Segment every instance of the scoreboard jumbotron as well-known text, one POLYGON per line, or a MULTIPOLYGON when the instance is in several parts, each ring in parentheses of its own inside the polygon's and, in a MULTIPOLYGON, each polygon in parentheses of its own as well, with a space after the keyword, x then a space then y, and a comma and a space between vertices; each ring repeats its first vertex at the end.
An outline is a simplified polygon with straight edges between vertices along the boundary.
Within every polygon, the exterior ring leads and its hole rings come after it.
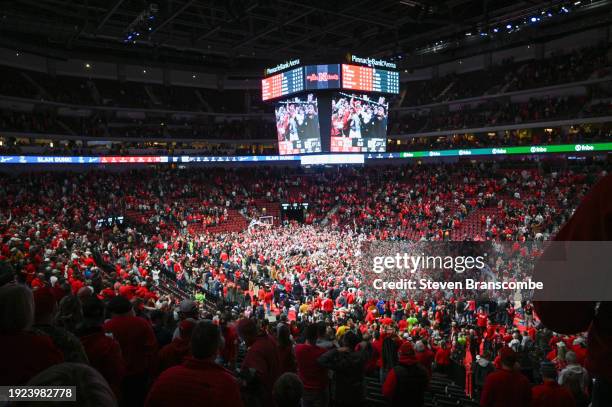
POLYGON ((275 121, 280 155, 291 155, 330 152, 357 153, 380 153, 386 151, 386 136, 389 107, 388 95, 399 95, 399 74, 394 63, 370 58, 362 58, 349 55, 348 63, 305 65, 301 65, 299 59, 288 61, 265 71, 266 76, 262 80, 262 100, 275 102, 275 121))

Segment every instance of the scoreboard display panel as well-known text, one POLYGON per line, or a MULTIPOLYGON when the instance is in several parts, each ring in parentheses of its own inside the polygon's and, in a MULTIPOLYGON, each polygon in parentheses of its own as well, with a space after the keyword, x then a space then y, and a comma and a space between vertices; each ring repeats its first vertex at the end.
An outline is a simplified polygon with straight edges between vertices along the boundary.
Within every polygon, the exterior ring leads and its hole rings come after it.
POLYGON ((305 67, 305 86, 306 90, 331 89, 336 89, 340 88, 340 64, 326 64, 324 65, 310 65, 305 67))
POLYGON ((342 88, 346 89, 372 92, 372 68, 366 67, 364 66, 350 65, 342 64, 342 88))
POLYGON ((279 149, 279 155, 301 154, 316 153, 321 152, 321 142, 318 101, 314 94, 306 94, 308 95, 297 96, 277 102, 275 110, 276 125, 279 149))
POLYGON ((397 94, 399 94, 399 72, 395 71, 391 71, 383 69, 372 68, 372 91, 375 92, 397 94))
POLYGON ((264 101, 289 95, 295 93, 304 91, 304 67, 299 67, 262 79, 262 100, 264 101))
POLYGON ((399 94, 399 72, 363 66, 342 64, 342 89, 370 92, 399 94))
POLYGON ((373 97, 367 94, 356 94, 339 92, 332 100, 331 133, 331 152, 352 152, 356 153, 367 152, 386 152, 386 136, 388 116, 388 102, 384 96, 373 97))

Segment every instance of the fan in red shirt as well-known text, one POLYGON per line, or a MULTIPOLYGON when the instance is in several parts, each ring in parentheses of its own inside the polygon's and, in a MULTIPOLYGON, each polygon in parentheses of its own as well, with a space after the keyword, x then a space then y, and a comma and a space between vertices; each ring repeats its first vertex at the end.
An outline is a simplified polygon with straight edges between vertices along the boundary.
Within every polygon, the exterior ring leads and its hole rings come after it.
POLYGON ((144 401, 148 380, 153 371, 157 354, 157 341, 151 325, 147 320, 135 316, 131 303, 124 296, 116 296, 111 299, 108 305, 108 309, 112 315, 111 319, 104 324, 105 331, 112 333, 114 338, 119 342, 126 364, 127 369, 122 388, 122 393, 126 402, 140 405, 144 401))
POLYGON ((297 371, 304 387, 303 399, 310 405, 317 405, 326 406, 329 400, 328 383, 328 370, 316 362, 320 356, 326 352, 326 349, 317 346, 316 344, 318 337, 318 328, 317 324, 313 323, 306 327, 306 343, 296 345, 295 350, 295 354, 297 365, 297 371))
POLYGON ((440 347, 436 351, 434 359, 437 365, 442 372, 447 373, 449 368, 451 364, 451 350, 446 343, 442 343, 440 347))
POLYGON ((481 407, 506 407, 529 406, 531 399, 531 389, 528 379, 516 369, 518 356, 511 348, 503 347, 500 353, 500 359, 501 369, 490 374, 486 377, 482 392, 480 403, 481 407))
POLYGON ((118 399, 120 399, 120 393, 121 383, 125 375, 125 362, 121 352, 121 348, 118 342, 114 339, 106 334, 102 326, 104 319, 104 304, 96 296, 91 296, 83 300, 83 313, 84 321, 76 332, 86 352, 90 365, 100 372, 107 381, 118 399))
POLYGON ((240 394, 240 387, 232 374, 214 361, 221 346, 221 337, 219 328, 214 324, 208 321, 201 321, 195 325, 191 338, 191 351, 192 357, 187 358, 183 364, 171 368, 162 373, 154 383, 147 397, 145 407, 164 407, 171 406, 184 407, 208 405, 214 406, 237 407, 243 406, 240 394))
POLYGON ((333 311, 334 307, 334 303, 332 299, 330 298, 325 298, 327 299, 323 300, 322 307, 323 311, 329 314, 331 314, 333 311))
POLYGON ((428 349, 423 341, 417 341, 414 347, 416 354, 415 356, 417 360, 427 371, 430 377, 432 372, 432 364, 434 360, 434 353, 429 349, 428 349))
POLYGON ((272 390, 275 382, 280 375, 280 362, 276 342, 263 330, 259 330, 254 320, 250 319, 241 319, 237 325, 237 330, 238 334, 245 342, 248 347, 248 349, 242 364, 242 370, 254 369, 263 387, 263 404, 269 406, 273 405, 272 390))
POLYGON ((23 385, 31 378, 52 365, 64 362, 63 354, 53 343, 50 337, 43 335, 36 335, 26 331, 31 328, 34 321, 34 301, 31 291, 25 286, 10 283, 0 287, 0 309, 2 313, 0 320, 0 355, 4 368, 0 369, 0 384, 5 385, 23 385))
POLYGON ((238 348, 238 335, 236 331, 236 327, 230 322, 232 318, 231 314, 227 314, 221 319, 219 324, 224 340, 224 345, 220 352, 221 358, 222 356, 224 362, 231 368, 235 366, 238 348))
POLYGON ((414 349, 411 342, 404 342, 401 346, 398 352, 398 364, 390 370, 384 382, 382 390, 383 395, 390 400, 390 406, 403 406, 408 405, 423 406, 425 392, 429 384, 429 377, 424 367, 417 361, 414 349))
POLYGON ((480 310, 477 315, 477 326, 481 329, 481 333, 487 327, 488 317, 486 313, 482 310, 480 310))
POLYGON ((185 319, 179 323, 179 336, 173 339, 171 343, 160 349, 158 357, 158 371, 161 372, 171 367, 179 365, 189 356, 191 351, 190 346, 190 341, 193 329, 197 320, 185 319))
POLYGON ((540 372, 542 376, 543 383, 532 388, 532 396, 531 407, 575 407, 576 405, 575 401, 570 391, 557 383, 557 372, 553 363, 545 361, 540 364, 540 372))

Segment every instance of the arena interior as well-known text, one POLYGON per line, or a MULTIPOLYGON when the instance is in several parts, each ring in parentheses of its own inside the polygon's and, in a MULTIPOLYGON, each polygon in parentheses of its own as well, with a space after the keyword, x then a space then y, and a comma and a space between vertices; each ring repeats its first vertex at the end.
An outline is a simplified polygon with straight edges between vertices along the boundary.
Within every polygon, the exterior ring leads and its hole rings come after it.
POLYGON ((612 1, 406 0, 109 0, 5 0, 0 6, 0 391, 3 405, 108 406, 339 407, 397 406, 432 407, 612 407, 612 284, 606 243, 612 240, 612 1), (498 289, 475 292, 448 282, 463 281, 445 265, 413 267, 429 286, 407 288, 411 273, 398 275, 403 254, 417 252, 441 257, 447 249, 455 266, 467 267, 484 246, 495 253, 476 277, 498 289), (536 281, 559 243, 569 251, 586 243, 592 265, 554 274, 545 284, 567 294, 540 296, 537 288, 518 289, 519 283, 536 281))

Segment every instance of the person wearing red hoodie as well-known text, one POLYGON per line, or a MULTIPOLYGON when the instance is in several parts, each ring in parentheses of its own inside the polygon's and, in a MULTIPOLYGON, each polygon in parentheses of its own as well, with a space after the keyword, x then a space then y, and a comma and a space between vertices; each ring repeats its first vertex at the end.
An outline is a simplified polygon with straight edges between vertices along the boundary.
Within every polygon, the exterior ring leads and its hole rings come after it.
POLYGON ((297 373, 304 386, 303 403, 304 407, 314 406, 319 407, 326 407, 329 402, 328 370, 317 362, 320 356, 326 353, 326 349, 316 345, 318 337, 318 326, 315 322, 306 327, 306 343, 296 345, 295 350, 295 355, 297 366, 297 373))
POLYGON ((120 345, 116 340, 105 333, 103 328, 104 314, 104 305, 102 301, 95 296, 91 296, 83 300, 83 315, 84 321, 77 329, 76 334, 79 338, 84 348, 91 366, 95 368, 107 381, 119 401, 121 398, 121 383, 125 375, 126 371, 125 361, 122 354, 120 345))
POLYGON ((386 377, 382 390, 383 395, 390 401, 390 406, 394 407, 407 406, 422 407, 424 404, 424 396, 429 384, 429 376, 427 371, 417 360, 413 344, 410 342, 404 342, 399 349, 398 354, 398 364, 390 370, 386 377))
MULTIPOLYGON (((585 366, 595 379, 593 387, 592 400, 592 407, 606 407, 612 405, 612 302, 566 302, 554 301, 544 302, 538 301, 534 303, 537 315, 546 327, 562 334, 573 334, 588 331, 588 351, 585 366)), ((612 174, 609 174, 598 182, 584 198, 572 216, 556 235, 555 240, 560 241, 612 241, 612 174)), ((603 273, 608 270, 599 270, 603 273)))
POLYGON ((220 319, 219 324, 224 340, 224 345, 220 352, 220 355, 225 365, 232 370, 236 364, 238 349, 238 336, 235 325, 231 323, 232 317, 230 313, 226 314, 220 319))
POLYGON ((190 356, 191 349, 190 344, 193 329, 197 321, 192 319, 185 319, 179 323, 179 336, 173 339, 171 343, 166 345, 160 349, 158 356, 158 371, 162 372, 167 369, 174 366, 180 365, 186 357, 190 356))
POLYGON ((151 325, 147 320, 135 316, 132 305, 124 296, 116 296, 110 300, 107 307, 113 317, 104 324, 104 330, 112 335, 119 342, 126 364, 126 374, 122 386, 121 392, 126 405, 142 405, 146 394, 149 381, 156 363, 157 349, 157 341, 151 325))
POLYGON ((448 374, 451 364, 451 348, 444 341, 436 351, 434 359, 439 371, 444 374, 448 374))
POLYGON ((0 357, 3 367, 0 371, 0 385, 23 385, 30 379, 42 371, 53 365, 58 364, 64 361, 62 352, 54 344, 50 337, 43 335, 38 335, 28 332, 34 321, 34 300, 31 291, 25 286, 13 283, 9 283, 0 287, 0 357))
POLYGON ((56 347, 61 350, 64 356, 64 362, 88 364, 88 359, 81 343, 73 333, 56 325, 58 309, 55 297, 49 287, 39 287, 33 293, 35 308, 35 323, 31 329, 35 332, 47 335, 51 338, 56 347))
POLYGON ((575 401, 571 393, 567 388, 562 386, 557 383, 557 372, 554 364, 550 362, 546 361, 541 363, 540 368, 540 372, 542 376, 543 383, 532 388, 532 398, 531 407, 575 407, 576 405, 575 401))
POLYGON ((424 341, 420 340, 415 343, 414 347, 416 354, 416 358, 419 363, 426 369, 430 377, 432 372, 432 364, 434 360, 434 353, 425 345, 424 341))
POLYGON ((280 375, 280 361, 275 340, 264 330, 259 328, 254 320, 250 319, 240 319, 237 325, 237 332, 239 336, 246 344, 248 348, 247 352, 241 366, 241 370, 246 371, 253 369, 256 373, 256 378, 261 384, 261 388, 262 392, 261 396, 263 405, 269 406, 273 406, 273 397, 272 392, 274 384, 280 375))
POLYGON ((322 306, 323 310, 328 316, 332 314, 333 312, 334 307, 334 303, 332 299, 330 298, 325 298, 327 299, 323 300, 322 306))
POLYGON ((500 359, 501 369, 487 375, 485 381, 482 391, 480 402, 481 407, 508 407, 529 406, 531 399, 531 389, 528 379, 517 369, 518 363, 518 356, 513 350, 508 347, 504 347, 500 352, 500 359))
POLYGON ((146 399, 145 407, 197 407, 205 405, 231 407, 243 407, 239 384, 231 373, 214 362, 222 343, 219 327, 210 321, 201 321, 195 324, 191 338, 191 354, 181 365, 172 367, 162 373, 154 383, 146 399))

